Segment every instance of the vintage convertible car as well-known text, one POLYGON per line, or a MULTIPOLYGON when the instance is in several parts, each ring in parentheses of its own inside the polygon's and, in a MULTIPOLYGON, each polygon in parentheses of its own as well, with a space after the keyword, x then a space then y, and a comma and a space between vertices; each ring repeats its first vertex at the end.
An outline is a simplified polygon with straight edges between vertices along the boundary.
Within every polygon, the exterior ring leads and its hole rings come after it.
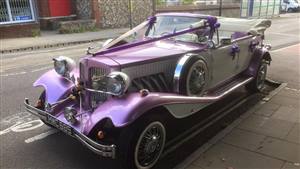
POLYGON ((267 71, 267 65, 271 63, 270 46, 263 43, 264 32, 272 23, 268 20, 250 20, 226 18, 218 18, 213 16, 185 13, 166 13, 155 15, 128 32, 113 40, 108 40, 98 49, 89 48, 86 56, 80 60, 78 68, 72 59, 62 56, 53 59, 55 68, 42 75, 34 84, 35 87, 43 87, 44 91, 35 105, 31 105, 27 98, 24 103, 27 111, 39 117, 45 124, 59 129, 78 140, 94 152, 105 157, 120 159, 124 168, 131 168, 148 169, 153 167, 157 162, 163 151, 167 146, 167 141, 177 138, 181 131, 181 122, 195 114, 200 114, 203 108, 223 98, 237 89, 244 86, 251 91, 258 92, 263 89, 267 71))

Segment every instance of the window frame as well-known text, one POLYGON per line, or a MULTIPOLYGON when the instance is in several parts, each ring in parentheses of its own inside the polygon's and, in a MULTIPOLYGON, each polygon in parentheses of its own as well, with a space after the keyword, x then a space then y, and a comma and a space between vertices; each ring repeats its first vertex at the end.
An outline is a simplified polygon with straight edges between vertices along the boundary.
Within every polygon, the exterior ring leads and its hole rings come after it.
POLYGON ((7 10, 8 17, 9 21, 1 22, 0 21, 0 25, 11 24, 20 23, 24 23, 36 21, 35 11, 34 8, 32 0, 28 0, 29 2, 31 14, 31 19, 25 20, 15 20, 14 22, 12 15, 11 7, 9 1, 10 0, 5 0, 5 3, 7 10))

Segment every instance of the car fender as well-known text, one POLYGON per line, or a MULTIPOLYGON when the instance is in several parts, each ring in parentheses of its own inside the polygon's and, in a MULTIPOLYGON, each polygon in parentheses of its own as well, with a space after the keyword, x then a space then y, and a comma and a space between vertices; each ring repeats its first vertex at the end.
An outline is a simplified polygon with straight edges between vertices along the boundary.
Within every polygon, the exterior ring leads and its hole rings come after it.
POLYGON ((111 98, 105 102, 103 103, 91 113, 89 119, 85 124, 85 129, 84 133, 88 133, 100 122, 104 119, 110 119, 113 125, 118 128, 126 126, 134 121, 139 117, 149 110, 153 108, 162 104, 164 104, 159 102, 160 95, 152 93, 147 96, 143 97, 138 93, 131 93, 124 96, 121 98, 111 98))
MULTIPOLYGON (((34 82, 33 86, 36 87, 43 87, 45 91, 46 97, 46 101, 50 104, 57 102, 59 100, 69 92, 71 91, 71 90, 74 86, 73 82, 57 74, 54 69, 52 70, 51 70, 42 75, 39 79, 34 82)), ((78 73, 75 72, 77 72, 76 70, 70 73, 75 76, 75 80, 78 76, 78 73)))
POLYGON ((267 60, 269 64, 270 64, 272 60, 269 50, 265 47, 261 47, 263 48, 256 48, 253 53, 251 61, 246 72, 246 75, 252 76, 256 76, 258 68, 259 68, 260 64, 260 63, 263 58, 267 60))
MULTIPOLYGON (((170 105, 171 106, 173 105, 188 106, 190 109, 192 104, 197 105, 207 105, 216 100, 211 98, 201 97, 188 97, 183 95, 166 93, 159 93, 151 92, 144 96, 140 93, 131 93, 126 95, 121 98, 114 97, 109 99, 103 103, 91 113, 88 114, 89 117, 85 119, 84 133, 89 134, 92 130, 99 123, 104 119, 109 119, 114 127, 118 128, 126 126, 136 121, 142 116, 152 112, 151 110, 156 109, 154 108, 164 107, 172 117, 177 118, 183 118, 184 116, 171 112, 166 106, 170 105)), ((163 114, 164 112, 158 112, 163 114)))

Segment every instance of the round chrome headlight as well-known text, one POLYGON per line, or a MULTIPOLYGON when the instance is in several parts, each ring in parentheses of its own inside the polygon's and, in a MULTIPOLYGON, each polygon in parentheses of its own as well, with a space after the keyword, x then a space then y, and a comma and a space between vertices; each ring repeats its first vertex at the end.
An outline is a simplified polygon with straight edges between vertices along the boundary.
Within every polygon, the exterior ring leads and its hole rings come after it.
POLYGON ((130 84, 130 79, 128 75, 122 72, 111 72, 107 77, 107 81, 106 88, 107 92, 114 94, 112 95, 117 95, 119 96, 124 94, 127 90, 130 84))
POLYGON ((54 68, 56 72, 60 75, 65 77, 69 77, 69 73, 75 68, 76 64, 74 60, 70 58, 64 56, 60 56, 58 57, 53 59, 54 63, 54 68))

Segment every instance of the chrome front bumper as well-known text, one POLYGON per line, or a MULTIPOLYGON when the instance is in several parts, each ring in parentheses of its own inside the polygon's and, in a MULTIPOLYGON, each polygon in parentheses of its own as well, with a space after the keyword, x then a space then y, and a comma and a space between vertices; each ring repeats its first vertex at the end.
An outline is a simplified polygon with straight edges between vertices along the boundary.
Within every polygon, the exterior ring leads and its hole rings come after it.
POLYGON ((28 112, 38 117, 44 121, 50 124, 56 128, 75 138, 83 144, 88 148, 95 153, 100 155, 104 157, 115 158, 116 145, 102 145, 89 138, 85 135, 81 133, 80 133, 67 124, 64 123, 58 120, 57 118, 46 112, 36 108, 34 106, 30 105, 29 100, 26 98, 24 102, 25 107, 28 112))

